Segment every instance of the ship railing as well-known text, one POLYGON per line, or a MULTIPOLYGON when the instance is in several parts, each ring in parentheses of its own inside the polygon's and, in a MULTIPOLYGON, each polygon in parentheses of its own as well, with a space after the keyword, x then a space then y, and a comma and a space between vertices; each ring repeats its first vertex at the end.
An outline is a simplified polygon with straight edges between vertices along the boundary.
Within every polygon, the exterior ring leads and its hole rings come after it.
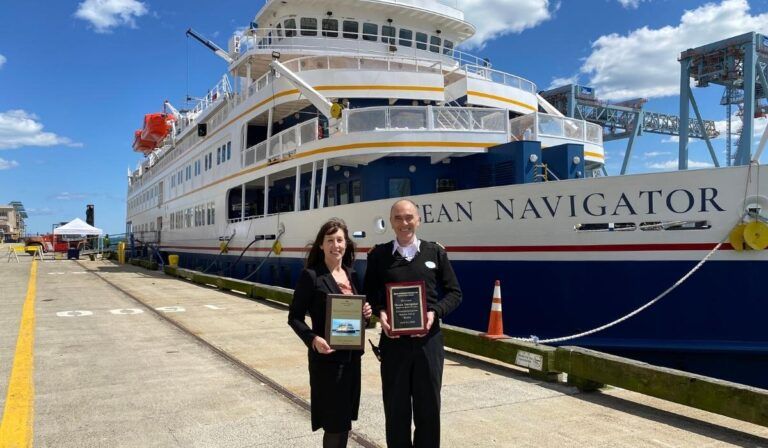
POLYGON ((244 150, 241 155, 241 161, 243 168, 263 161, 272 162, 294 155, 300 146, 318 139, 318 133, 319 119, 315 118, 299 124, 274 135, 267 140, 265 140, 244 150))
POLYGON ((594 144, 599 146, 603 146, 603 131, 600 125, 577 119, 536 112, 521 116, 510 120, 510 132, 512 140, 538 140, 542 137, 551 137, 563 139, 567 139, 594 144))
POLYGON ((194 123, 196 118, 206 110, 216 104, 231 96, 233 92, 227 76, 225 74, 220 81, 212 88, 208 92, 204 97, 199 99, 194 107, 183 114, 181 119, 178 124, 177 130, 177 134, 182 132, 185 128, 194 123))
POLYGON ((343 128, 346 133, 390 131, 452 131, 500 133, 508 133, 507 110, 490 108, 448 107, 422 106, 384 106, 348 110, 345 114, 343 128))
POLYGON ((463 68, 469 75, 469 73, 480 76, 484 79, 497 83, 517 88, 533 94, 537 93, 537 87, 534 83, 521 77, 497 70, 493 69, 486 65, 480 65, 468 64, 463 66, 463 68))
POLYGON ((291 50, 295 51, 306 50, 328 52, 353 52, 371 54, 391 55, 395 52, 402 54, 417 55, 421 53, 431 54, 436 58, 455 63, 461 66, 466 64, 490 67, 492 63, 486 58, 482 58, 446 45, 436 45, 426 42, 419 42, 415 38, 407 39, 396 36, 386 36, 362 33, 351 39, 343 38, 344 30, 292 29, 288 30, 275 28, 260 28, 248 30, 246 34, 240 37, 237 49, 232 56, 236 59, 242 57, 249 51, 253 49, 268 50, 291 50), (292 35, 286 37, 286 31, 292 35))
MULTIPOLYGON (((367 56, 340 56, 324 55, 322 56, 307 56, 291 60, 284 63, 287 68, 296 73, 314 70, 333 70, 337 69, 350 70, 368 70, 442 74, 443 62, 415 57, 367 56)), ((274 80, 274 75, 269 72, 252 82, 248 88, 248 97, 270 85, 274 80)))
MULTIPOLYGON (((509 135, 510 129, 506 110, 487 108, 417 106, 385 106, 346 110, 342 124, 342 132, 348 134, 360 132, 403 131, 462 132, 478 132, 504 134, 509 135)), ((262 162, 272 163, 292 156, 299 152, 302 145, 319 139, 319 119, 315 118, 296 125, 245 149, 241 154, 241 165, 246 167, 262 162)))

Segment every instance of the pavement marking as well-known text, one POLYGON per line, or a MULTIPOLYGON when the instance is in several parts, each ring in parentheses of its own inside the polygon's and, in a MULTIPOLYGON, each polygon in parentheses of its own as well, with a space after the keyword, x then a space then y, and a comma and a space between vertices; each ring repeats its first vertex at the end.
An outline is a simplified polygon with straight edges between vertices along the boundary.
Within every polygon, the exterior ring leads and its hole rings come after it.
POLYGON ((59 317, 72 317, 89 316, 93 315, 93 311, 83 310, 71 310, 73 311, 68 311, 58 312, 55 314, 59 317))
MULTIPOLYGON (((90 316, 94 315, 94 312, 89 310, 68 310, 56 312, 56 316, 61 317, 75 317, 90 316)), ((131 315, 140 314, 144 312, 143 310, 135 308, 124 308, 118 309, 109 310, 109 313, 116 315, 131 315)), ((155 310, 166 313, 182 313, 187 311, 184 307, 178 306, 168 306, 166 307, 161 307, 155 308, 155 310)), ((227 309, 214 305, 202 305, 205 307, 212 310, 222 310, 227 309)))
POLYGON ((159 307, 155 308, 155 310, 168 313, 180 312, 184 312, 186 311, 184 307, 178 306, 168 306, 164 307, 159 307))
POLYGON ((203 305, 207 308, 214 310, 221 310, 226 308, 222 308, 215 305, 203 305))
POLYGON ((33 438, 34 396, 33 359, 35 320, 35 298, 36 294, 37 260, 32 261, 25 301, 23 307, 18 336, 2 421, 0 425, 0 447, 31 447, 33 438))
POLYGON ((144 312, 143 310, 136 308, 127 308, 123 309, 118 309, 110 310, 111 315, 112 314, 119 315, 125 315, 140 314, 144 312))

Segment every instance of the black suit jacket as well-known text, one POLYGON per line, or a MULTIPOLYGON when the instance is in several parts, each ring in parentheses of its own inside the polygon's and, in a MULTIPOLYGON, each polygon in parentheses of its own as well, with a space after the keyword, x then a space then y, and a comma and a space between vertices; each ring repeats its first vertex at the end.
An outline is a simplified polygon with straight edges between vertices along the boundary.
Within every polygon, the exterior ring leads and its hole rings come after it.
MULTIPOLYGON (((309 360, 314 361, 346 361, 362 355, 362 351, 339 350, 327 355, 317 353, 312 346, 312 342, 315 336, 325 337, 326 311, 326 300, 328 294, 343 294, 332 275, 324 264, 313 268, 305 268, 301 273, 296 286, 292 302, 289 308, 288 323, 309 349, 309 360), (312 324, 311 328, 305 323, 305 316, 308 312, 312 324)), ((358 278, 356 272, 351 268, 344 267, 350 280, 352 290, 354 294, 358 294, 358 278)))

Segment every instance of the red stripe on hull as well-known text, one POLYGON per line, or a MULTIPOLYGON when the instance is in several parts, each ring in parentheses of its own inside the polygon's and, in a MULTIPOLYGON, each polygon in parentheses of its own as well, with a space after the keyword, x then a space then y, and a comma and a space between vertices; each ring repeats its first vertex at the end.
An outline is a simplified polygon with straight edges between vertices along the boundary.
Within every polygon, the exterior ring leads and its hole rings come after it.
MULTIPOLYGON (((446 246, 447 251, 454 253, 497 253, 510 252, 514 253, 527 252, 631 252, 654 251, 707 251, 713 249, 717 243, 672 243, 670 244, 628 244, 606 245, 564 245, 542 246, 446 246)), ((187 246, 162 246, 162 249, 213 250, 221 250, 217 247, 187 246)), ((282 252, 308 252, 306 247, 283 247, 282 252)), ((268 252, 272 249, 268 248, 249 248, 246 252, 268 252)), ((367 247, 357 247, 356 253, 366 253, 371 249, 367 247)), ((724 243, 719 250, 733 250, 732 246, 728 243, 724 243)), ((241 252, 243 247, 230 247, 228 252, 241 252)))

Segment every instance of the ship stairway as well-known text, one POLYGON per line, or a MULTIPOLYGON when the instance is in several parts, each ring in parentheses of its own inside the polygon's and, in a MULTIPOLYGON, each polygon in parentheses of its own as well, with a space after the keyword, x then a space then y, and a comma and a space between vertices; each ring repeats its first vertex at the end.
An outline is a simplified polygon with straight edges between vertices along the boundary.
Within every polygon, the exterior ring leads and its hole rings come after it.
POLYGON ((468 130, 480 128, 480 123, 473 119, 472 115, 468 113, 463 113, 462 106, 455 101, 452 101, 443 106, 434 108, 435 114, 435 121, 441 128, 450 129, 466 129, 468 130))

